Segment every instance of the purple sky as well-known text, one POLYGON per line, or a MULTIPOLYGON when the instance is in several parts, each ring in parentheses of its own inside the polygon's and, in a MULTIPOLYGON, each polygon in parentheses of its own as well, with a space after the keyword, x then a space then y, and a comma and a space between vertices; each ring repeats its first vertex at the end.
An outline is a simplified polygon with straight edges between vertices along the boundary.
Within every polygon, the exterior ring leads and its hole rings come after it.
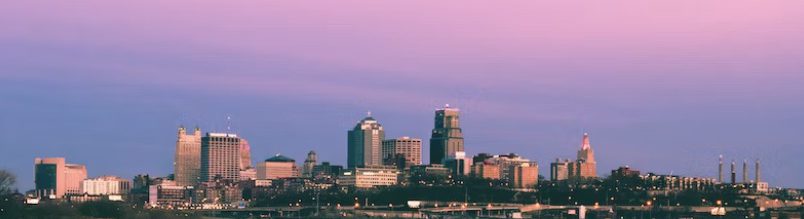
POLYGON ((541 174, 549 176, 549 160, 574 157, 583 132, 589 132, 599 163, 598 171, 605 174, 619 165, 629 165, 643 171, 715 177, 717 154, 724 154, 727 160, 762 159, 764 178, 773 186, 804 187, 801 133, 804 127, 804 1, 637 1, 595 2, 557 1, 553 3, 526 1, 486 2, 464 1, 269 1, 247 2, 196 1, 14 1, 0 4, 0 167, 19 174, 21 189, 31 189, 34 156, 65 156, 69 162, 87 164, 90 176, 113 174, 128 177, 141 173, 165 175, 171 172, 177 125, 200 125, 205 131, 224 130, 226 114, 232 116, 233 127, 252 144, 252 157, 256 162, 279 152, 301 161, 308 150, 317 150, 321 160, 345 163, 346 131, 369 111, 385 126, 388 137, 409 136, 429 139, 434 109, 446 103, 461 108, 467 152, 517 153, 539 161, 541 174))

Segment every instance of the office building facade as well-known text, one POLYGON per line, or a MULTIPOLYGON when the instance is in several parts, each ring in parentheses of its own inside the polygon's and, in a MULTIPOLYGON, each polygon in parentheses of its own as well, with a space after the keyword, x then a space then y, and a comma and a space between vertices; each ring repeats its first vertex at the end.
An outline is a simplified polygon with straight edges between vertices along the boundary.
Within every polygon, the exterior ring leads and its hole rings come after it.
POLYGON ((382 147, 383 160, 385 165, 393 165, 392 163, 387 161, 393 161, 397 156, 401 156, 404 160, 404 167, 407 168, 414 165, 421 165, 421 148, 422 140, 417 138, 411 138, 406 136, 401 138, 384 140, 382 147))
POLYGON ((213 181, 217 178, 236 181, 240 179, 241 155, 240 149, 241 147, 241 139, 236 134, 224 133, 207 133, 207 135, 201 138, 201 161, 200 182, 209 182, 213 181))
POLYGON ((174 175, 176 183, 180 185, 195 185, 200 181, 201 153, 201 136, 202 138, 201 130, 197 127, 194 129, 193 134, 188 134, 185 128, 181 126, 178 131, 176 145, 174 163, 174 175))
POLYGON ((434 127, 431 134, 430 145, 430 164, 438 164, 442 163, 451 156, 455 155, 456 152, 464 152, 464 140, 459 122, 459 109, 450 107, 447 105, 443 108, 435 111, 434 127))
POLYGON ((382 161, 381 146, 384 139, 384 131, 382 126, 370 115, 359 122, 352 130, 348 131, 348 136, 347 167, 350 168, 382 165, 382 161))

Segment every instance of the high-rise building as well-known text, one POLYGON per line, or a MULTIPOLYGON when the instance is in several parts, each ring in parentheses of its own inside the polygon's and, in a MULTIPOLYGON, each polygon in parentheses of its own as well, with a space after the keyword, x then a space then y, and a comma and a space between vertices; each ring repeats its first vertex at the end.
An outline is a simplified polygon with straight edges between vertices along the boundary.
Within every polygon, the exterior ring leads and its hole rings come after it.
POLYGON ((732 160, 731 164, 730 168, 731 166, 731 176, 730 174, 731 178, 730 178, 731 180, 731 184, 736 184, 736 172, 735 165, 736 165, 734 161, 735 160, 732 160))
POLYGON ((117 195, 128 194, 131 189, 131 181, 119 177, 113 176, 104 176, 95 178, 83 180, 82 185, 82 189, 84 194, 93 195, 117 195))
POLYGON ((242 139, 235 134, 225 133, 207 133, 201 140, 201 161, 200 182, 209 182, 213 181, 217 178, 236 181, 240 179, 240 171, 242 154, 240 153, 241 143, 242 139))
POLYGON ((262 162, 257 165, 257 179, 278 179, 294 177, 299 177, 299 171, 296 165, 295 160, 279 154, 278 154, 273 157, 269 158, 262 162))
POLYGON ((511 167, 511 172, 509 180, 513 188, 524 189, 529 189, 534 187, 538 182, 538 166, 534 163, 523 163, 511 167))
POLYGON ((575 163, 571 169, 572 169, 574 173, 573 176, 583 179, 588 178, 593 178, 597 177, 596 170, 596 163, 593 150, 592 150, 590 142, 588 133, 584 133, 582 140, 582 144, 580 149, 577 154, 577 159, 575 163))
POLYGON ((247 140, 241 138, 240 141, 240 149, 239 147, 240 153, 240 162, 239 167, 241 171, 247 170, 251 168, 252 167, 250 151, 250 146, 247 140))
POLYGON ((748 165, 747 160, 744 160, 743 163, 742 183, 750 183, 748 179, 749 179, 748 172, 748 165))
POLYGON ((551 181, 555 181, 566 180, 570 178, 570 173, 569 169, 572 164, 572 162, 568 159, 560 160, 562 159, 556 159, 556 161, 550 164, 551 169, 550 172, 551 173, 550 178, 551 181))
POLYGON ((352 130, 348 131, 348 145, 347 164, 348 168, 382 165, 381 145, 384 138, 384 132, 383 127, 369 114, 367 117, 357 123, 357 125, 352 130))
POLYGON ((313 168, 314 170, 316 163, 317 165, 317 156, 315 152, 316 151, 311 151, 307 154, 307 158, 305 159, 302 171, 302 176, 305 177, 312 177, 313 175, 313 168))
POLYGON ((86 166, 66 163, 65 159, 60 157, 55 158, 35 158, 34 173, 35 189, 36 193, 39 197, 52 198, 61 198, 67 194, 81 194, 81 183, 87 176, 86 166))
POLYGON ((174 161, 174 176, 177 184, 186 186, 189 185, 194 185, 198 183, 200 179, 200 174, 201 140, 201 130, 196 126, 192 135, 188 135, 185 128, 182 126, 179 128, 177 136, 176 149, 174 161))
POLYGON ((718 170, 718 183, 723 183, 723 155, 719 155, 718 170))
POLYGON ((453 156, 457 152, 464 152, 464 140, 459 122, 459 109, 450 107, 447 105, 443 108, 435 111, 434 127, 431 134, 430 145, 430 164, 439 164, 445 161, 449 156, 453 156))
POLYGON ((755 182, 759 183, 760 182, 760 163, 759 159, 756 159, 755 164, 755 182))
MULTIPOLYGON (((406 136, 396 139, 389 139, 383 141, 382 152, 384 161, 393 160, 397 155, 401 155, 404 159, 404 167, 407 168, 414 165, 421 165, 421 139, 415 138, 411 138, 406 136)), ((385 165, 393 165, 392 163, 386 162, 385 165)))

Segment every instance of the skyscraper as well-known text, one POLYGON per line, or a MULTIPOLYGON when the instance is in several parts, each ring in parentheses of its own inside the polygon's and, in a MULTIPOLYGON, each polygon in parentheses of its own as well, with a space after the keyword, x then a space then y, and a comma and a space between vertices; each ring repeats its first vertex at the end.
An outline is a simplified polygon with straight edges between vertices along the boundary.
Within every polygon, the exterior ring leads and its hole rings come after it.
POLYGON ((240 149, 239 147, 240 153, 240 162, 239 167, 241 171, 243 171, 251 168, 252 166, 250 152, 250 146, 247 140, 241 138, 240 141, 240 149))
POLYGON ((748 169, 748 165, 747 160, 744 160, 743 163, 742 183, 749 183, 748 169))
POLYGON ((718 170, 718 183, 723 183, 723 155, 719 155, 718 170))
POLYGON ((317 155, 315 151, 311 151, 307 154, 307 158, 305 159, 302 171, 302 176, 307 177, 312 177, 313 175, 313 170, 317 162, 317 155))
POLYGON ((446 158, 455 156, 455 152, 464 152, 464 139, 462 134, 462 130, 459 125, 459 109, 450 107, 447 105, 443 108, 435 111, 434 127, 432 131, 430 142, 430 164, 441 164, 446 158))
POLYGON ((240 180, 241 155, 240 151, 241 145, 241 139, 236 134, 222 133, 207 133, 201 140, 201 161, 200 182, 209 182, 214 180, 218 177, 227 180, 240 180))
POLYGON ((596 163, 593 150, 592 150, 590 142, 588 133, 584 133, 582 140, 582 144, 580 149, 577 154, 577 159, 575 165, 573 169, 576 173, 574 175, 580 178, 592 178, 597 177, 596 172, 596 163))
POLYGON ((348 145, 347 164, 348 168, 382 165, 381 143, 384 139, 384 132, 383 127, 369 114, 367 117, 357 123, 357 125, 352 130, 348 131, 348 145))
MULTIPOLYGON (((421 139, 415 138, 411 138, 406 136, 396 139, 389 139, 383 141, 382 152, 384 161, 393 160, 394 156, 401 155, 405 161, 404 165, 406 169, 413 165, 421 165, 421 139)), ((390 165, 387 162, 386 165, 390 165)))
POLYGON ((736 174, 735 165, 736 165, 734 160, 732 160, 731 165, 731 176, 730 174, 731 178, 730 178, 731 180, 731 184, 736 184, 736 174))
POLYGON ((192 135, 188 135, 185 128, 182 126, 179 128, 177 136, 176 149, 174 161, 174 175, 176 183, 183 186, 195 185, 199 182, 200 174, 201 138, 201 131, 197 126, 192 135))

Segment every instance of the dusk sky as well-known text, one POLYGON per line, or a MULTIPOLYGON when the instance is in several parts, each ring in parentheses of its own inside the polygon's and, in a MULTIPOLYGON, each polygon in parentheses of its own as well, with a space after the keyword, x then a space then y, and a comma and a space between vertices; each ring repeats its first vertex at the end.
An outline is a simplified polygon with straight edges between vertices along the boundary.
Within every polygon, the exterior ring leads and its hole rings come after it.
POLYGON ((764 179, 772 186, 804 188, 804 140, 804 1, 728 1, 441 1, 128 1, 15 1, 0 3, 0 167, 18 174, 20 190, 32 189, 34 157, 66 157, 68 163, 86 164, 90 176, 116 175, 128 178, 141 173, 164 176, 171 173, 178 125, 199 126, 205 131, 224 131, 228 115, 234 130, 250 142, 255 163, 279 153, 302 161, 309 150, 318 151, 319 160, 346 164, 347 131, 369 111, 385 127, 387 138, 410 136, 424 139, 423 157, 429 157, 428 141, 435 109, 447 104, 460 108, 467 153, 516 153, 539 162, 541 175, 549 176, 549 162, 558 158, 574 158, 584 132, 589 132, 601 176, 624 164, 645 172, 716 178, 718 154, 723 154, 727 162, 761 159, 764 179))

